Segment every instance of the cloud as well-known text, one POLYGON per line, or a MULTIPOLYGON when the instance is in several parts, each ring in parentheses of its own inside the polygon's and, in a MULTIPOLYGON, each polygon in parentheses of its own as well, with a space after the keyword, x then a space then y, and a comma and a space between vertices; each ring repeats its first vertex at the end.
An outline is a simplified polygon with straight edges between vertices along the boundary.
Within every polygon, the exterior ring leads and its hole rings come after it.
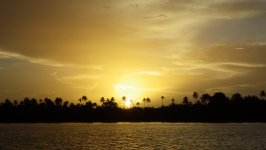
POLYGON ((91 79, 100 79, 104 76, 100 75, 87 75, 81 74, 83 75, 69 76, 63 77, 60 79, 65 80, 76 80, 91 79))
POLYGON ((222 87, 218 87, 207 89, 203 92, 207 93, 211 93, 212 94, 216 92, 223 92, 229 94, 227 95, 231 95, 235 93, 243 93, 249 95, 247 94, 251 94, 251 95, 257 92, 259 92, 257 88, 256 90, 250 88, 256 88, 256 86, 247 84, 240 84, 238 85, 231 85, 222 87))
POLYGON ((266 64, 266 62, 264 58, 264 56, 266 53, 265 48, 266 50, 266 46, 262 45, 258 45, 251 42, 252 43, 246 42, 248 43, 240 43, 242 44, 234 43, 236 44, 229 43, 213 44, 206 46, 202 46, 202 48, 194 49, 196 50, 187 51, 183 56, 184 60, 185 59, 193 60, 193 58, 199 61, 204 62, 212 63, 216 62, 216 63, 220 62, 221 63, 232 62, 236 62, 252 64, 266 64), (235 49, 235 47, 244 47, 241 49, 235 49))
POLYGON ((0 51, 0 57, 3 58, 12 58, 21 60, 25 60, 31 63, 43 65, 54 67, 62 67, 65 65, 56 62, 54 61, 49 60, 45 59, 38 58, 34 58, 26 56, 16 53, 10 52, 0 51))
POLYGON ((232 66, 240 67, 253 68, 265 68, 266 66, 266 64, 259 64, 245 63, 230 62, 224 62, 226 63, 221 63, 217 65, 232 66))
MULTIPOLYGON (((0 17, 3 23, 0 26, 0 48, 34 58, 42 58, 64 63, 88 64, 89 63, 94 64, 100 62, 107 65, 106 60, 110 59, 125 60, 129 57, 139 55, 131 50, 136 50, 140 49, 130 41, 134 41, 134 33, 138 31, 140 26, 134 27, 138 24, 134 24, 137 14, 128 10, 128 8, 124 1, 90 1, 78 0, 74 2, 70 0, 64 1, 61 0, 55 1, 50 0, 43 2, 29 0, 22 3, 17 0, 3 2, 0 7, 0 17), (113 8, 107 10, 102 6, 107 5, 113 8), (122 50, 127 48, 127 51, 122 50)), ((137 57, 134 57, 134 60, 138 60, 137 57)))
POLYGON ((242 13, 249 14, 247 13, 256 14, 265 14, 266 5, 265 7, 266 2, 263 0, 257 0, 253 1, 245 0, 235 0, 233 1, 228 0, 224 1, 221 1, 217 3, 212 4, 210 8, 216 9, 218 11, 223 13, 224 14, 232 12, 235 13, 242 13))
POLYGON ((241 85, 246 85, 257 90, 266 85, 262 80, 266 73, 265 69, 266 61, 265 57, 266 53, 266 23, 265 19, 266 2, 262 0, 251 1, 247 0, 206 0, 202 1, 196 0, 151 0, 141 1, 131 0, 127 1, 121 0, 89 0, 49 0, 43 1, 27 0, 23 1, 17 0, 1 1, 0 10, 0 54, 1 68, 0 81, 8 84, 4 80, 12 82, 12 88, 20 87, 23 92, 23 87, 19 86, 29 84, 28 91, 35 89, 41 90, 40 86, 33 83, 39 81, 47 91, 41 91, 45 94, 56 90, 48 84, 55 82, 61 93, 81 93, 94 90, 95 96, 104 93, 113 94, 111 90, 116 84, 131 85, 150 94, 160 90, 173 95, 179 95, 187 93, 193 89, 203 91, 207 89, 211 89, 241 85), (68 88, 76 92, 69 92, 68 88), (24 80, 30 82, 25 84, 24 80), (151 16, 152 18, 144 19, 151 16))
POLYGON ((156 92, 163 91, 169 89, 171 89, 171 87, 164 87, 150 88, 140 87, 129 85, 119 84, 118 84, 114 85, 114 87, 115 89, 128 90, 147 92, 154 92, 158 91, 156 92))
MULTIPOLYGON (((191 61, 179 61, 177 62, 176 62, 174 67, 172 68, 163 68, 163 70, 168 71, 175 71, 179 73, 188 74, 192 73, 196 74, 200 74, 205 73, 210 74, 210 72, 217 72, 217 74, 221 74, 222 77, 231 77, 235 75, 239 75, 247 72, 245 71, 248 70, 252 68, 255 69, 262 68, 266 68, 266 64, 252 63, 232 62, 222 62, 224 61, 218 62, 211 62, 207 61, 203 62, 191 61)), ((214 76, 214 78, 217 77, 219 76, 214 76)))
POLYGON ((222 79, 228 79, 236 77, 240 77, 244 75, 248 75, 252 74, 255 70, 259 71, 262 74, 266 74, 265 70, 263 71, 266 67, 266 63, 260 63, 230 62, 222 62, 224 61, 218 62, 211 62, 207 61, 203 62, 191 61, 178 61, 172 67, 168 67, 162 68, 164 74, 170 74, 174 76, 180 75, 193 76, 201 76, 201 78, 204 78, 209 80, 222 79))
POLYGON ((30 63, 42 65, 52 67, 73 67, 86 68, 90 69, 101 70, 103 69, 102 66, 96 66, 90 65, 84 66, 80 65, 66 64, 58 63, 58 62, 46 59, 39 58, 35 58, 16 53, 12 52, 2 51, 0 49, 0 59, 2 58, 9 59, 13 59, 24 60, 30 63))
POLYGON ((143 71, 139 72, 136 72, 125 75, 127 76, 159 76, 162 74, 160 72, 152 71, 143 71))
POLYGON ((59 73, 52 73, 52 76, 58 81, 64 84, 66 84, 72 86, 81 88, 92 89, 87 87, 91 85, 92 84, 94 85, 91 87, 95 88, 97 83, 94 82, 103 78, 103 75, 91 74, 74 74, 71 76, 67 76, 63 74, 59 75, 57 74, 59 73))
POLYGON ((248 1, 250 0, 215 0, 217 1, 209 0, 200 1, 196 0, 167 0, 163 1, 160 1, 149 4, 152 10, 152 7, 155 12, 157 11, 169 14, 170 17, 174 17, 191 16, 193 15, 194 19, 196 18, 207 19, 231 19, 251 17, 255 15, 265 14, 265 6, 266 2, 262 0, 248 1))

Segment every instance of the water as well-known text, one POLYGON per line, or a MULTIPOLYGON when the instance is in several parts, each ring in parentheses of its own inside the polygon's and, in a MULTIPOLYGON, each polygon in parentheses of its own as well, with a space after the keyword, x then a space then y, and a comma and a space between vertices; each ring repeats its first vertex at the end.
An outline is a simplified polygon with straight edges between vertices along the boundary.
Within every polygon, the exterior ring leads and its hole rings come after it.
POLYGON ((0 124, 0 149, 81 149, 266 149, 266 124, 260 123, 251 124, 247 123, 208 124, 202 123, 57 123, 59 124, 53 123, 49 124, 0 124))

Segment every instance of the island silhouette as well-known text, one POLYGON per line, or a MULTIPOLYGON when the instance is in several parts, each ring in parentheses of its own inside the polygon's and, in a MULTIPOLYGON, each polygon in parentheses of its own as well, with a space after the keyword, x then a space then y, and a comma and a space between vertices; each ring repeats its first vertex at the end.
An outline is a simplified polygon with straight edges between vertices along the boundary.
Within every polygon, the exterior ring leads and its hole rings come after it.
MULTIPOLYGON (((221 92, 217 92, 212 95, 207 93, 200 95, 196 92, 191 93, 194 99, 192 103, 186 95, 183 99, 181 103, 176 103, 174 98, 168 98, 161 96, 162 105, 156 108, 148 106, 152 101, 152 99, 148 97, 142 100, 143 105, 142 107, 139 101, 130 108, 119 107, 114 97, 108 98, 101 97, 99 101, 102 105, 98 105, 87 98, 87 96, 83 96, 78 99, 78 103, 76 104, 66 101, 59 97, 52 100, 48 98, 38 100, 34 98, 26 98, 20 101, 16 100, 12 101, 8 99, 4 100, 0 105, 0 122, 4 123, 21 122, 25 123, 44 122, 266 122, 266 95, 264 89, 260 93, 260 98, 256 96, 243 96, 238 93, 233 94, 230 98, 221 92), (170 105, 164 106, 166 101, 170 102, 170 105)), ((125 96, 121 98, 121 102, 125 102, 126 98, 125 96)))

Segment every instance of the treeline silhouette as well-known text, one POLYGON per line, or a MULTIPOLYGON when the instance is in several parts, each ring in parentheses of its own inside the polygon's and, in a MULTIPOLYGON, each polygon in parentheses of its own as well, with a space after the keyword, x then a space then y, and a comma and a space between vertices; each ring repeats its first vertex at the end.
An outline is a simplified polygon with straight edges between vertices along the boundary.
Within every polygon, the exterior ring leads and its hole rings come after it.
MULTIPOLYGON (((7 99, 0 104, 0 122, 118 122, 122 121, 133 122, 199 122, 266 122, 266 100, 264 99, 266 96, 265 91, 261 91, 260 98, 248 95, 243 97, 241 94, 237 93, 233 94, 231 98, 227 97, 224 93, 218 92, 213 95, 205 94, 199 95, 196 91, 192 95, 195 100, 189 100, 188 97, 184 97, 182 102, 177 104, 173 98, 168 99, 163 96, 161 98, 162 106, 157 108, 149 107, 149 103, 153 100, 150 98, 145 98, 140 102, 135 103, 131 108, 125 109, 125 107, 118 107, 118 104, 114 98, 107 99, 103 97, 98 101, 102 104, 98 105, 89 100, 86 96, 83 96, 79 99, 77 104, 71 103, 58 97, 53 100, 47 98, 38 100, 33 98, 32 99, 26 98, 21 101, 12 100, 7 99), (164 106, 167 100, 170 105, 164 106), (142 102, 144 104, 140 106, 142 102)), ((121 100, 124 104, 126 97, 122 97, 121 100)))

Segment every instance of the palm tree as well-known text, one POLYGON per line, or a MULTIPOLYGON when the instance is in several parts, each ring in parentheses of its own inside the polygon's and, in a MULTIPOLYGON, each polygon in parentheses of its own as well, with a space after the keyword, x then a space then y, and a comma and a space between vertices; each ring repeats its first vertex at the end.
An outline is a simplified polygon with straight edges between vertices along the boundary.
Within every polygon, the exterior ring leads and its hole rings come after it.
POLYGON ((195 99, 195 103, 197 101, 198 97, 198 93, 197 92, 193 92, 193 98, 195 99))
POLYGON ((82 96, 81 100, 82 98, 82 101, 84 101, 84 103, 88 100, 87 96, 82 96))
POLYGON ((240 95, 242 94, 236 93, 232 95, 231 100, 233 103, 238 103, 242 101, 243 99, 244 98, 240 95))
POLYGON ((148 97, 147 99, 146 97, 146 101, 148 105, 149 108, 149 103, 151 103, 151 99, 148 97))
POLYGON ((182 104, 186 105, 190 105, 191 103, 188 99, 188 97, 186 95, 183 99, 183 100, 182 104))
MULTIPOLYGON (((29 106, 30 104, 30 99, 27 97, 25 97, 23 101, 23 103, 25 106, 29 106)), ((51 101, 50 98, 49 100, 51 101)))
POLYGON ((85 106, 89 109, 92 109, 93 107, 93 103, 91 101, 87 101, 89 102, 86 102, 85 106))
POLYGON ((75 107, 74 103, 70 103, 70 106, 69 107, 73 109, 75 107))
POLYGON ((143 101, 143 108, 145 108, 146 98, 143 98, 142 103, 143 101))
POLYGON ((58 97, 56 97, 55 102, 56 106, 61 106, 63 101, 62 98, 58 97))
POLYGON ((173 106, 175 103, 175 99, 173 98, 171 100, 173 106))
POLYGON ((70 102, 66 101, 63 103, 63 107, 66 108, 67 108, 69 103, 70 102))
POLYGON ((102 103, 102 107, 103 106, 105 102, 105 98, 103 97, 101 97, 100 102, 102 103))
POLYGON ((13 103, 8 99, 6 99, 4 103, 2 103, 3 106, 9 108, 7 107, 12 107, 13 105, 13 103))
POLYGON ((210 102, 211 98, 212 97, 208 94, 204 94, 200 97, 201 101, 202 104, 206 104, 210 102))
POLYGON ((263 100, 266 95, 265 91, 263 89, 260 94, 260 95, 262 99, 263 100))
POLYGON ((39 104, 43 104, 43 100, 41 98, 39 101, 39 104))
POLYGON ((221 92, 216 92, 212 97, 210 103, 208 104, 215 105, 224 105, 228 103, 229 101, 225 94, 221 92))
MULTIPOLYGON (((50 99, 46 97, 44 100, 45 105, 49 107, 53 107, 54 106, 54 102, 50 99)), ((25 97, 24 101, 27 101, 25 97)))
POLYGON ((164 106, 163 103, 163 101, 165 97, 163 96, 161 96, 162 104, 162 108, 164 106))
POLYGON ((130 105, 132 105, 133 107, 134 103, 133 100, 130 100, 130 105))
POLYGON ((124 96, 122 96, 122 102, 124 106, 124 110, 125 109, 125 105, 126 97, 124 96))
POLYGON ((138 101, 136 104, 137 108, 140 104, 138 101))
POLYGON ((82 98, 79 98, 78 101, 80 102, 80 106, 82 102, 82 98))
POLYGON ((94 103, 92 104, 94 109, 95 108, 97 107, 97 103, 94 103))
MULTIPOLYGON (((37 106, 38 105, 38 101, 34 98, 33 97, 30 101, 31 106, 37 106)), ((61 100, 62 100, 62 99, 61 98, 61 100)))
POLYGON ((14 106, 17 106, 18 102, 17 100, 14 100, 13 104, 14 102, 14 106))
POLYGON ((111 97, 110 101, 111 100, 113 103, 115 101, 114 97, 111 97))

